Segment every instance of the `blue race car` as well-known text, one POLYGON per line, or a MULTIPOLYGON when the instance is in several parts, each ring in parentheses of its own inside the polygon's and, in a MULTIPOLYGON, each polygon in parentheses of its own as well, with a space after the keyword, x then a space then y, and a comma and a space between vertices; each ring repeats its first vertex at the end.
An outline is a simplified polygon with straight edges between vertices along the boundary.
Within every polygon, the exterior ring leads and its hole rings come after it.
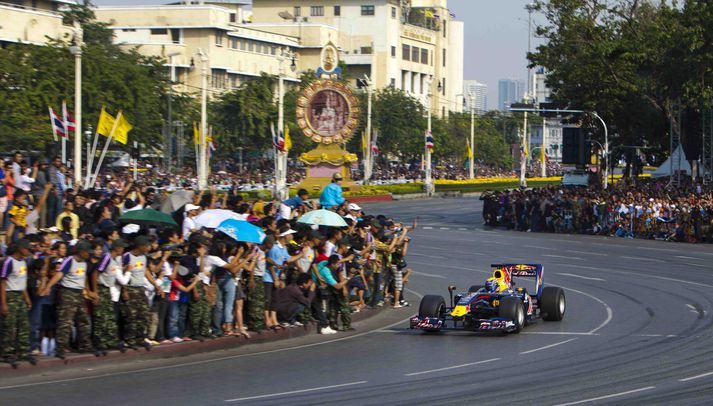
POLYGON ((540 264, 493 264, 493 276, 487 280, 484 286, 474 284, 468 291, 454 294, 456 286, 449 286, 450 306, 446 306, 445 299, 439 295, 427 295, 422 298, 419 309, 419 314, 410 319, 410 327, 428 332, 436 332, 444 330, 493 331, 508 333, 519 333, 526 324, 541 318, 547 321, 561 321, 565 313, 566 303, 564 291, 561 287, 544 287, 543 280, 544 267, 540 264), (514 277, 535 279, 535 286, 532 294, 523 287, 516 287, 514 277))

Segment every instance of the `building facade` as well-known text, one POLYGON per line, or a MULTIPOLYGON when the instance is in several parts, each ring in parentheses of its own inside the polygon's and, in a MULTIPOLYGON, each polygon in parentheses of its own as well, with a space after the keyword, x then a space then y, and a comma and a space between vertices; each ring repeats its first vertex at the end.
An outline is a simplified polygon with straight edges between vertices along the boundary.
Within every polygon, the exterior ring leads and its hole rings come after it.
POLYGON ((289 31, 291 35, 301 36, 305 29, 318 25, 334 28, 334 35, 328 38, 340 48, 340 58, 348 68, 355 87, 359 87, 366 74, 376 88, 394 87, 403 90, 426 104, 430 93, 430 110, 437 116, 447 115, 449 111, 461 111, 462 105, 456 96, 462 91, 463 71, 463 23, 455 20, 448 9, 446 0, 317 0, 311 1, 253 0, 253 25, 275 31, 289 31))
POLYGON ((487 89, 487 85, 479 82, 476 80, 464 80, 464 84, 463 89, 465 110, 469 111, 472 107, 476 113, 481 114, 485 113, 488 109, 487 89), (473 103, 471 107, 471 94, 473 103))
POLYGON ((70 0, 11 0, 7 3, 0 3, 0 44, 14 43, 38 45, 43 45, 47 43, 47 37, 54 39, 69 39, 72 34, 72 27, 64 25, 59 11, 62 6, 76 3, 70 0))

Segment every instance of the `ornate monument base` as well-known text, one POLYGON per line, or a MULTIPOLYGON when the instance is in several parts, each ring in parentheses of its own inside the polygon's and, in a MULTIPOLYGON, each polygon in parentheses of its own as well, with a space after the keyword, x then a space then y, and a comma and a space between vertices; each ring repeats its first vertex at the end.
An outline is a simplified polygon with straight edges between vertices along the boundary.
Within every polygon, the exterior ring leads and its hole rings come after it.
POLYGON ((326 145, 320 144, 313 150, 303 154, 299 158, 307 167, 307 175, 297 188, 307 189, 312 196, 317 193, 325 186, 331 182, 332 176, 336 173, 340 173, 344 179, 342 185, 345 191, 354 190, 358 190, 359 186, 353 183, 351 179, 351 164, 358 160, 357 156, 342 149, 339 145, 335 144, 326 145))

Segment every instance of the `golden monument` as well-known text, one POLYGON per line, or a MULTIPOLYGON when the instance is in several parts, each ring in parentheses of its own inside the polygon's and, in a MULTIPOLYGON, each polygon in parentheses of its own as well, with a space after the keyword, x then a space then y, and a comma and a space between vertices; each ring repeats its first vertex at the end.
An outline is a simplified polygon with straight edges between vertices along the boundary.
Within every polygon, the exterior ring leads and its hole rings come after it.
POLYGON ((338 66, 338 51, 335 45, 330 42, 321 50, 321 66, 316 72, 318 79, 305 88, 297 100, 296 115, 298 125, 302 130, 303 134, 318 144, 316 148, 298 157, 307 167, 307 177, 299 186, 309 190, 323 187, 330 182, 334 173, 341 173, 345 180, 345 189, 354 189, 354 185, 350 182, 351 164, 359 159, 356 155, 347 151, 342 147, 352 136, 357 125, 360 112, 358 100, 349 87, 338 80, 341 76, 341 70, 338 66))

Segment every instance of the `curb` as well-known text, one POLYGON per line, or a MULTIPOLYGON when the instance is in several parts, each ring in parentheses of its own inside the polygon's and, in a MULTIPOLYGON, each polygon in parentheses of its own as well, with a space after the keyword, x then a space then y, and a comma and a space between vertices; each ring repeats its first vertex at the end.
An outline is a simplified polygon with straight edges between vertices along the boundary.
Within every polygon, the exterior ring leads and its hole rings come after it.
MULTIPOLYGON (((206 340, 202 342, 196 341, 158 345, 147 351, 143 349, 137 350, 129 350, 123 354, 117 350, 112 350, 105 356, 96 357, 92 354, 86 354, 68 353, 64 360, 54 357, 39 356, 37 365, 33 366, 23 360, 17 370, 13 368, 8 364, 0 362, 0 376, 14 374, 19 371, 25 372, 32 371, 39 372, 43 370, 54 369, 69 365, 85 365, 90 366, 112 360, 124 360, 140 358, 168 358, 234 348, 241 345, 254 344, 295 338, 317 333, 317 325, 315 321, 302 327, 289 328, 275 331, 250 332, 251 338, 247 339, 240 336, 232 336, 206 340)), ((380 308, 363 310, 358 313, 352 313, 352 322, 363 321, 380 313, 387 306, 380 308)))
POLYGON ((354 203, 369 203, 386 202, 394 200, 393 196, 390 194, 385 195, 361 196, 348 197, 347 200, 354 203))

